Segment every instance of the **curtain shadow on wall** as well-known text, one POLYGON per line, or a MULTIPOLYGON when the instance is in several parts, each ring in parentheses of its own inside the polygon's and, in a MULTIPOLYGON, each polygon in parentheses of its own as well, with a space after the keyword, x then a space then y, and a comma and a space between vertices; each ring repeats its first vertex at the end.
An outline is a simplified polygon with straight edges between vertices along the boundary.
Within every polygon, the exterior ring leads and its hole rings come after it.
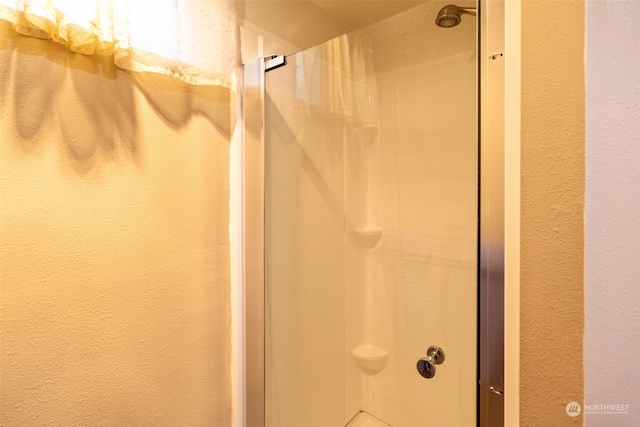
MULTIPOLYGON (((233 118, 231 114, 234 97, 229 89, 217 86, 191 85, 171 76, 153 73, 135 73, 134 85, 142 92, 147 100, 168 125, 177 129, 184 127, 195 116, 201 116, 207 119, 224 137, 231 137, 233 118)), ((121 71, 130 74, 134 74, 127 71, 121 71)))
POLYGON ((136 163, 140 161, 132 80, 130 76, 115 68, 108 57, 98 55, 86 56, 69 52, 64 46, 45 40, 18 35, 5 22, 0 27, 2 42, 2 62, 1 68, 3 82, 1 92, 1 103, 10 103, 21 149, 27 152, 40 149, 46 144, 60 144, 60 151, 67 154, 63 157, 77 174, 84 175, 104 162, 121 161, 126 158, 136 163))
POLYGON ((225 137, 230 138, 232 127, 232 97, 230 89, 213 86, 193 86, 171 76, 151 73, 134 73, 115 67, 111 57, 100 55, 86 56, 70 52, 62 45, 49 41, 17 34, 8 23, 0 21, 0 48, 3 53, 0 70, 3 82, 14 82, 0 85, 0 102, 12 103, 16 128, 19 134, 20 149, 28 153, 47 143, 58 143, 67 155, 65 159, 77 174, 84 175, 99 167, 102 162, 132 161, 141 167, 144 158, 138 136, 136 104, 134 90, 139 90, 162 120, 173 129, 180 129, 186 126, 194 116, 203 116, 225 137))

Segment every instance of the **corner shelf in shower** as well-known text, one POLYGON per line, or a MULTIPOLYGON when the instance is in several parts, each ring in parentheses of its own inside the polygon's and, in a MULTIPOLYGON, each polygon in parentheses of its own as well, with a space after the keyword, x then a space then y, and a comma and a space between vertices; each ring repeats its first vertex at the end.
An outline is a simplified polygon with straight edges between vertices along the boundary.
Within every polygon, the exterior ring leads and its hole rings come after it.
POLYGON ((364 344, 352 350, 352 355, 364 373, 371 375, 380 372, 385 367, 388 360, 388 352, 372 345, 364 344))
POLYGON ((353 232, 357 240, 362 247, 369 249, 373 248, 377 245, 380 240, 383 231, 379 228, 373 227, 364 227, 362 228, 356 228, 353 232))

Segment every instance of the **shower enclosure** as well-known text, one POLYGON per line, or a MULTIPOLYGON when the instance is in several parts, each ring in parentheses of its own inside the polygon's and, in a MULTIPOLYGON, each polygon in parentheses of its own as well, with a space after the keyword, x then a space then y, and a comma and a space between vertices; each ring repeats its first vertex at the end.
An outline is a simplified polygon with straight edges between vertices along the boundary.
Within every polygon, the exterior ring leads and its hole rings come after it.
MULTIPOLYGON (((490 305, 483 283, 480 213, 479 34, 477 18, 468 15, 454 28, 440 28, 433 22, 445 3, 427 2, 415 8, 291 56, 267 58, 245 66, 245 194, 246 279, 246 388, 246 426, 290 427, 469 426, 478 424, 488 400, 501 399, 500 372, 496 383, 483 382, 486 334, 485 311, 490 305)), ((463 2, 462 7, 476 7, 475 3, 463 2)))

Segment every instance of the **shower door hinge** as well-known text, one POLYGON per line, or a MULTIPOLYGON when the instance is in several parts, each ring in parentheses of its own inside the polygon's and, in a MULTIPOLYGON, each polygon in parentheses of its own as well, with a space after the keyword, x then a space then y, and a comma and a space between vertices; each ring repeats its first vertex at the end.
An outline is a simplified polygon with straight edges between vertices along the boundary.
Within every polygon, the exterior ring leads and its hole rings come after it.
POLYGON ((286 65, 286 57, 283 55, 271 55, 264 57, 265 65, 265 72, 271 71, 272 70, 283 66, 286 65))

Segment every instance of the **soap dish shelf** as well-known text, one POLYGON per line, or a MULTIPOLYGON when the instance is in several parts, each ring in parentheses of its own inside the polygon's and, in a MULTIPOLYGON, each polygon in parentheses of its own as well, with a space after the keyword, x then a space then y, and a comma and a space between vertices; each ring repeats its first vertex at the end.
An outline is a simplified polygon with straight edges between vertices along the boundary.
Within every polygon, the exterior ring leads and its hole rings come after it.
POLYGON ((372 227, 363 227, 354 229, 353 233, 361 246, 368 249, 371 249, 375 247, 381 239, 382 231, 380 228, 372 227))
POLYGON ((364 373, 371 375, 380 372, 385 367, 389 357, 388 352, 372 345, 365 344, 352 349, 352 355, 364 373))

